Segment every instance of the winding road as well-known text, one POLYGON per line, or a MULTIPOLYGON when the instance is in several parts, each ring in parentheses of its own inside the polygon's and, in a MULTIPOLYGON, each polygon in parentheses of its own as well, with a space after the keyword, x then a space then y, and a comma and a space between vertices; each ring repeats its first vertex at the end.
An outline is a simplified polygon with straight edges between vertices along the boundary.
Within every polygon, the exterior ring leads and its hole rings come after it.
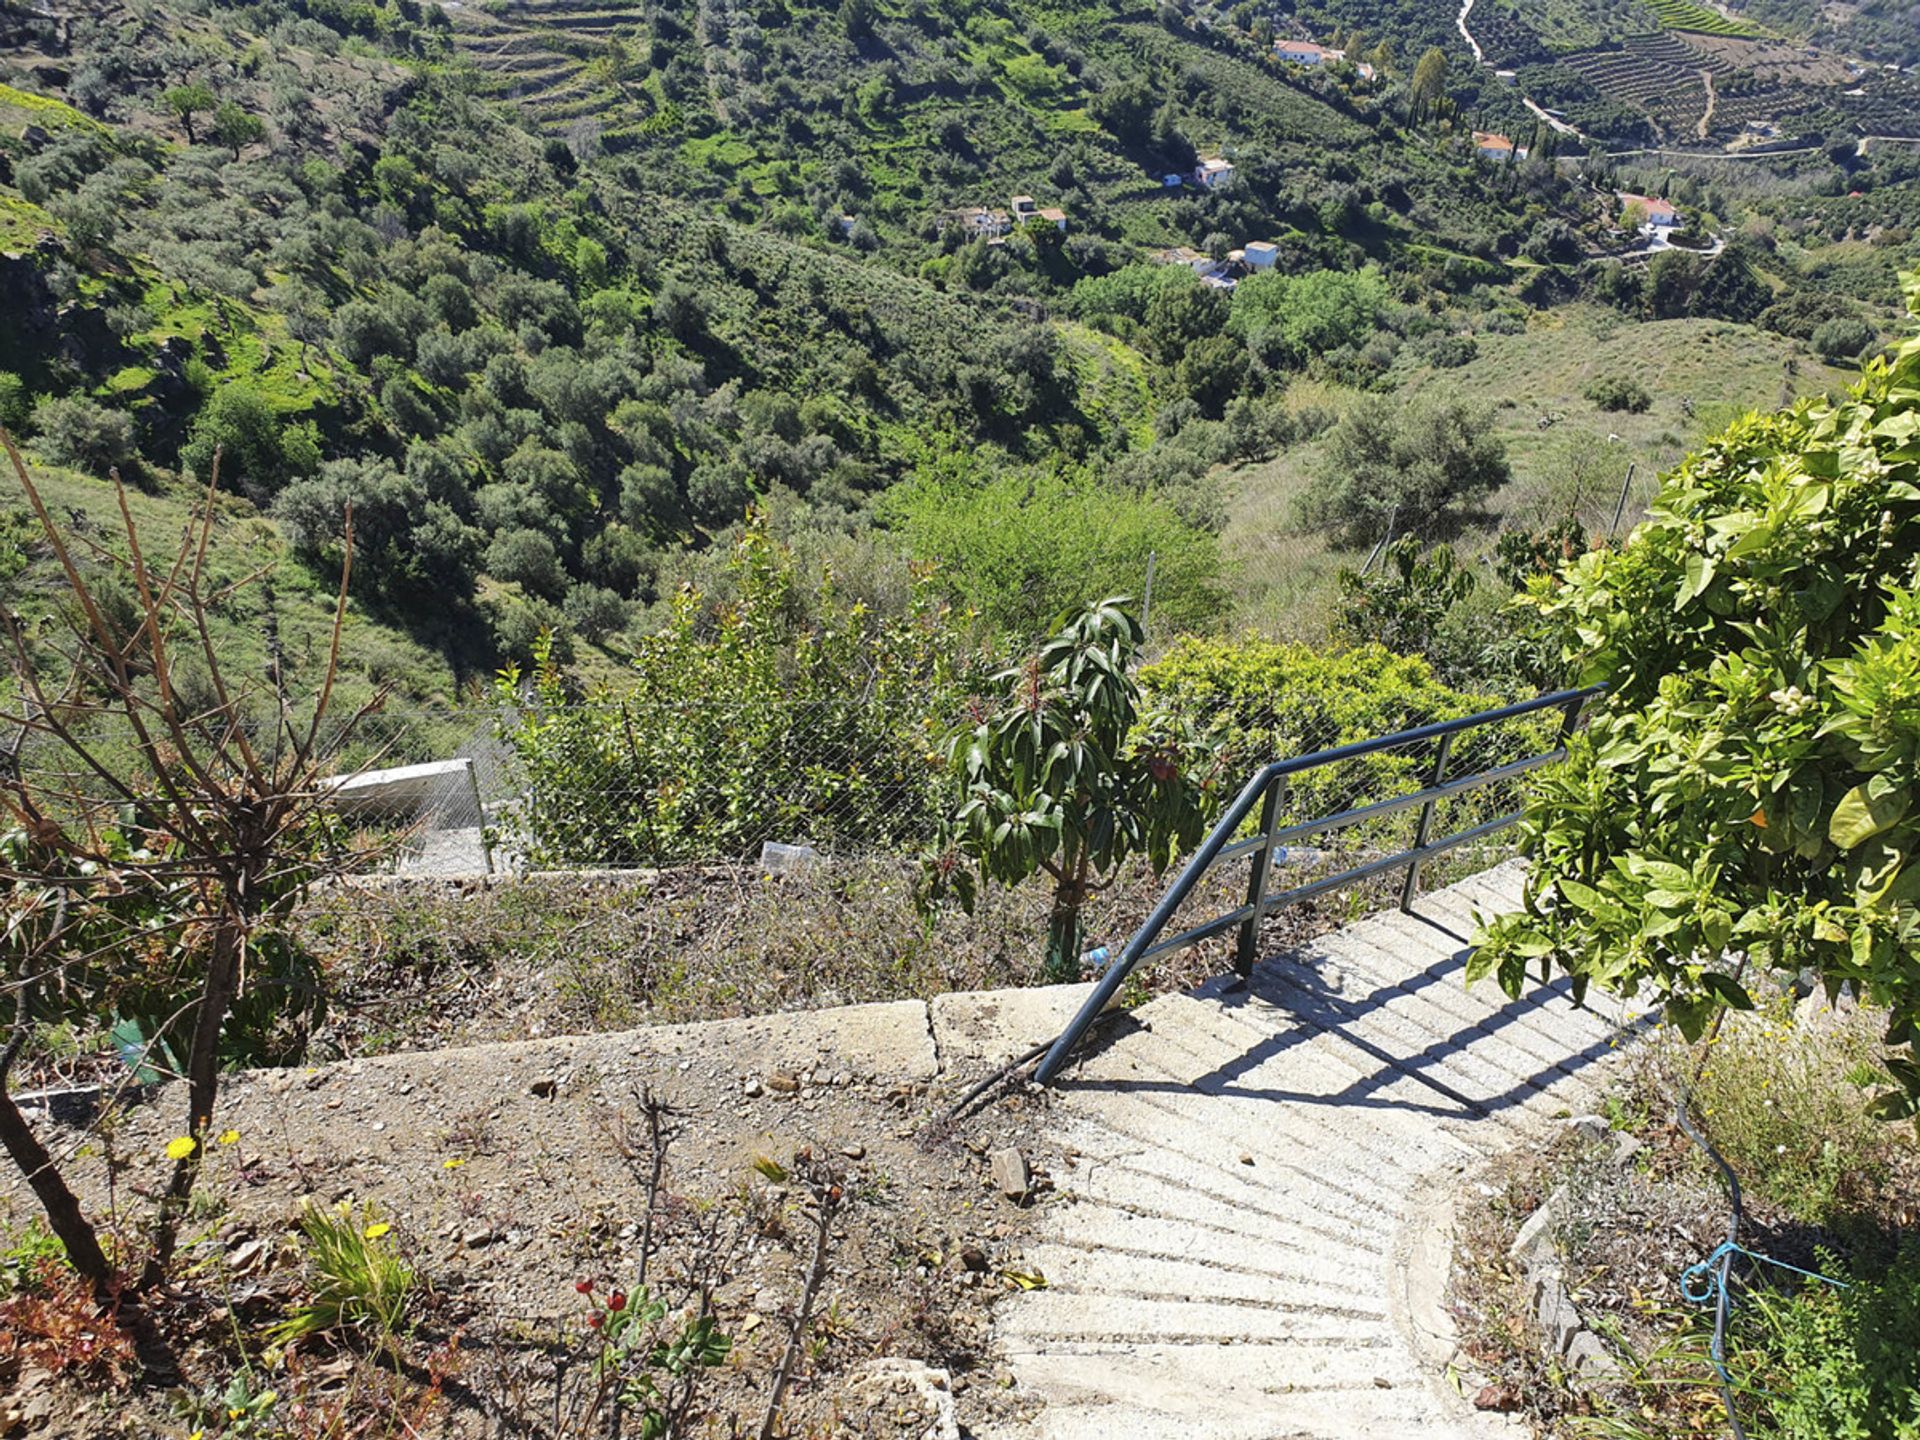
MULTIPOLYGON (((1521 97, 1523 105, 1539 120, 1561 134, 1574 136, 1584 141, 1589 138, 1576 127, 1552 115, 1524 93, 1521 97)), ((1481 47, 1468 28, 1467 21, 1477 0, 1464 0, 1456 19, 1456 27, 1478 64, 1492 68, 1481 47)))

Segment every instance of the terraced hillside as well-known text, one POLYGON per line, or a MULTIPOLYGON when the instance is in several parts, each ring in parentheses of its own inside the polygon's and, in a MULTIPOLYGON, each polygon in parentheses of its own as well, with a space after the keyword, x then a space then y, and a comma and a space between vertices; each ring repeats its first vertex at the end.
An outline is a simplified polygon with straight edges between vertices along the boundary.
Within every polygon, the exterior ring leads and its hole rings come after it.
MULTIPOLYGON (((647 5, 612 3, 567 4, 564 0, 527 0, 479 5, 452 0, 446 5, 462 55, 486 78, 491 94, 513 101, 545 131, 567 135, 583 152, 597 143, 673 131, 679 125, 680 105, 667 94, 659 72, 647 63, 656 42, 647 5)), ((724 114, 724 97, 716 92, 707 97, 717 113, 724 114)), ((669 30, 659 43, 672 44, 675 38, 669 30)))
POLYGON ((1662 145, 1700 145, 1707 148, 1807 136, 1823 141, 1834 135, 1920 136, 1920 81, 1837 52, 1822 50, 1686 0, 1518 0, 1473 11, 1472 28, 1491 66, 1520 70, 1523 89, 1598 138, 1627 146, 1648 143, 1647 135, 1633 133, 1642 116, 1662 145))

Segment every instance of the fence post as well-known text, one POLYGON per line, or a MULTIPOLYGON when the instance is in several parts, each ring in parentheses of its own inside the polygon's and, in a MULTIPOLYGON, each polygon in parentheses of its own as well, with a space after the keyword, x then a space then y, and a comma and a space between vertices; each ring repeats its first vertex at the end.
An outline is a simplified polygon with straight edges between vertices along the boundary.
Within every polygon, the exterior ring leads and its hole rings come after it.
MULTIPOLYGON (((1409 856, 1408 868, 1400 903, 1403 912, 1410 912, 1418 890, 1421 867, 1421 852, 1429 841, 1436 800, 1430 796, 1421 807, 1414 844, 1409 856)), ((1440 737, 1433 766, 1426 788, 1431 789, 1443 783, 1454 733, 1450 731, 1440 737)))
POLYGON ((1247 902, 1253 911, 1241 926, 1237 942, 1235 964, 1236 970, 1243 980, 1251 976, 1257 953, 1258 933, 1270 875, 1279 816, 1287 787, 1287 778, 1283 774, 1270 782, 1263 803, 1261 815, 1262 844, 1254 854, 1252 871, 1249 878, 1247 902))

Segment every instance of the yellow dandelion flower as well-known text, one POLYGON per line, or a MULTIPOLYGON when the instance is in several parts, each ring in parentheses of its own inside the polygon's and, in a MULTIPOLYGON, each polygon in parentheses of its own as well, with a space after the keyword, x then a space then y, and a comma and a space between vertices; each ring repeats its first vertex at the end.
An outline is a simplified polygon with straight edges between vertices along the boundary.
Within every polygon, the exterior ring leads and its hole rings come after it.
POLYGON ((443 1163, 443 1169, 450 1170, 454 1170, 463 1166, 466 1162, 464 1158, 455 1157, 447 1159, 443 1163))
POLYGON ((218 1138, 218 1143, 224 1146, 230 1146, 240 1141, 240 1134, 236 1129, 228 1128, 218 1138))
POLYGON ((169 1158, 178 1161, 191 1156, 197 1148, 197 1141, 192 1136, 179 1136, 169 1141, 164 1150, 169 1158))
POLYGON ((386 1222, 378 1222, 365 1226, 363 1233, 365 1238, 371 1240, 380 1239, 391 1231, 391 1225, 386 1222))

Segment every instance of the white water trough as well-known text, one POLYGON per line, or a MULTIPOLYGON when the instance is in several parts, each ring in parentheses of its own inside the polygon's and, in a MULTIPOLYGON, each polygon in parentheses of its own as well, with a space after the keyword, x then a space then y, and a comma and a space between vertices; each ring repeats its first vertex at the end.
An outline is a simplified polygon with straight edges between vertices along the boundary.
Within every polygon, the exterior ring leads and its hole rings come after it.
POLYGON ((336 807, 343 815, 355 818, 422 823, 422 852, 401 862, 402 871, 491 873, 491 856, 485 840, 485 816, 473 760, 463 757, 366 771, 327 782, 336 807))

